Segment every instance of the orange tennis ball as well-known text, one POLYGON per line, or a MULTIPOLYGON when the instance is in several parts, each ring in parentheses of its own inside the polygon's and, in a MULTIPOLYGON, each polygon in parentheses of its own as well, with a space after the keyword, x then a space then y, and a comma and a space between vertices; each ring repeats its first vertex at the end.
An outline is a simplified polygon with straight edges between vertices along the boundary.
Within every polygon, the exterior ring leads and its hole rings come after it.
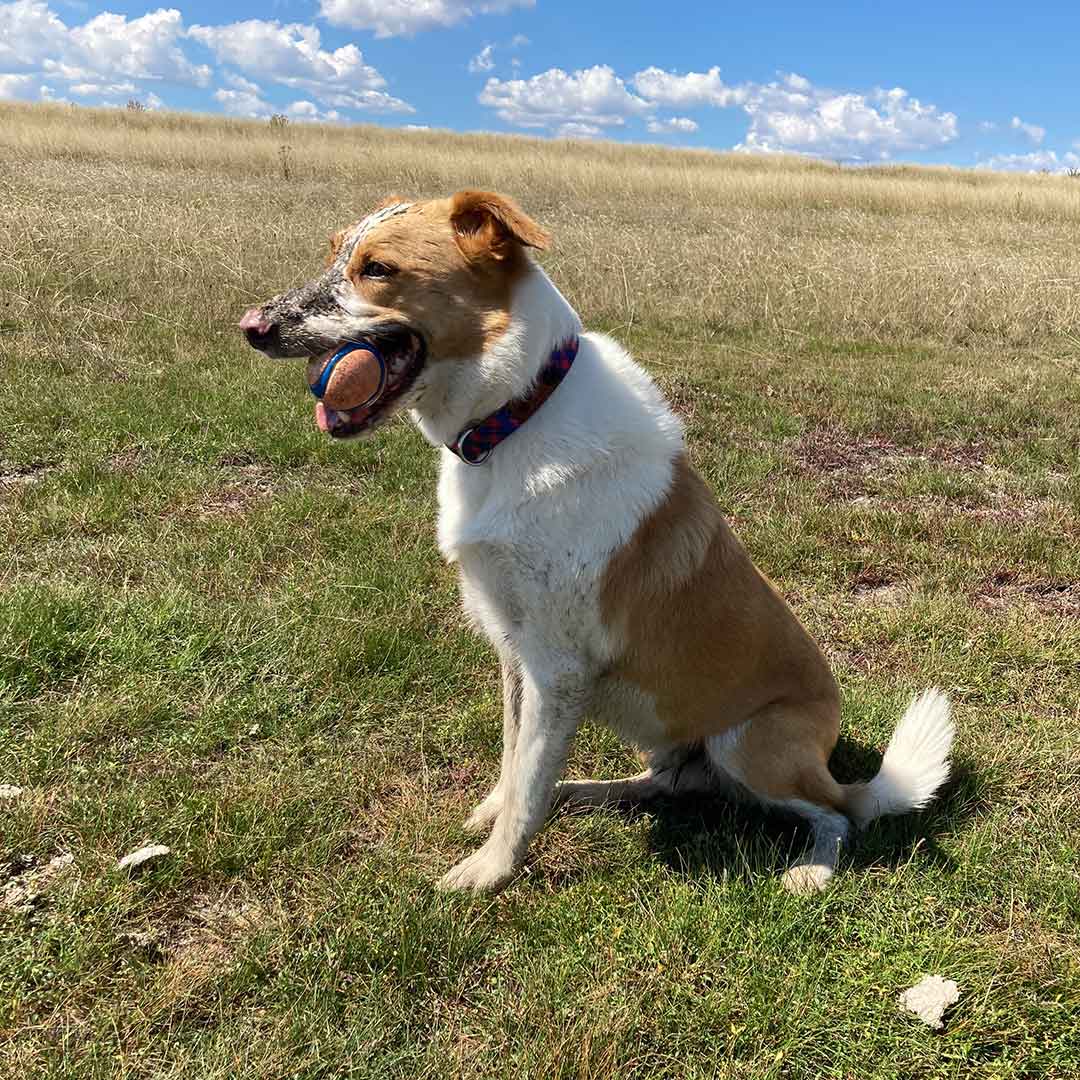
POLYGON ((319 359, 308 365, 308 382, 313 394, 328 408, 337 411, 347 411, 370 403, 378 397, 385 385, 386 367, 381 355, 372 347, 355 343, 348 343, 325 360, 319 359))

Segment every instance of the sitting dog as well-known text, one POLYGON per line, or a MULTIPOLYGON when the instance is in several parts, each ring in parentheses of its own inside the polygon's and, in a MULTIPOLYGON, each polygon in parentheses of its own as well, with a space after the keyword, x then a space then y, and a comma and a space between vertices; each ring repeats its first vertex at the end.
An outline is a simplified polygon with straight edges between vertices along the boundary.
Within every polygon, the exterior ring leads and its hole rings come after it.
POLYGON ((810 827, 813 845, 782 878, 791 892, 819 891, 832 876, 849 828, 923 807, 946 779, 953 730, 947 697, 932 689, 911 701, 890 742, 878 773, 870 782, 840 785, 827 768, 840 728, 839 691, 823 655, 731 532, 713 495, 687 460, 681 424, 649 376, 608 336, 583 332, 578 315, 529 253, 547 246, 548 234, 509 198, 469 189, 447 199, 412 202, 396 197, 332 239, 327 269, 319 278, 247 312, 240 321, 251 345, 272 357, 318 357, 356 339, 380 342, 387 359, 386 389, 376 402, 350 411, 319 413, 319 425, 337 438, 367 433, 405 409, 440 454, 438 545, 443 556, 458 567, 464 608, 499 654, 503 692, 503 746, 499 781, 466 821, 469 831, 491 830, 484 844, 439 882, 447 889, 497 890, 512 879, 553 805, 598 805, 727 788, 803 817, 810 827), (645 753, 647 770, 615 781, 559 781, 572 739, 586 714, 610 726, 645 753))

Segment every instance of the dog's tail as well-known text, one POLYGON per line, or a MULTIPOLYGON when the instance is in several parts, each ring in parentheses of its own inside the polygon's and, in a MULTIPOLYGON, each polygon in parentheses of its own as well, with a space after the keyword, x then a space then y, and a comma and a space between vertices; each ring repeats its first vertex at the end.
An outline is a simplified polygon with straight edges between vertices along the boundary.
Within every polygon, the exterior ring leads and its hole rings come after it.
POLYGON ((916 696, 908 706, 896 728, 885 752, 879 772, 871 781, 844 786, 845 812, 861 828, 881 816, 902 814, 925 807, 948 778, 950 772, 949 755, 955 731, 951 716, 951 706, 946 694, 933 687, 916 696))

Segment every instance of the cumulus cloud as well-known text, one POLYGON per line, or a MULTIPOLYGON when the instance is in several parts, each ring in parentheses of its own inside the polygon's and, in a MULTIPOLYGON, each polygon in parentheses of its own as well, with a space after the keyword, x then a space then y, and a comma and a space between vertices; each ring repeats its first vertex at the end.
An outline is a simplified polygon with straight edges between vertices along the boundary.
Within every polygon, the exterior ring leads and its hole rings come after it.
POLYGON ((594 139, 603 133, 603 129, 595 125, 579 122, 569 122, 559 126, 555 133, 557 137, 569 139, 594 139))
POLYGON ((247 20, 223 26, 192 26, 188 36, 209 48, 218 61, 288 87, 307 91, 323 104, 380 112, 413 112, 411 105, 384 92, 386 81, 375 68, 365 63, 361 51, 351 43, 331 52, 321 48, 321 35, 316 27, 303 24, 281 24, 276 21, 247 20))
POLYGON ((641 118, 650 134, 697 131, 697 121, 686 115, 664 119, 656 115, 659 108, 741 108, 750 120, 746 135, 736 149, 755 151, 788 151, 849 160, 886 159, 896 152, 927 150, 949 144, 958 137, 957 116, 912 97, 903 88, 875 89, 867 93, 841 92, 816 86, 803 76, 791 73, 769 83, 726 84, 716 66, 704 72, 677 73, 653 66, 638 72, 626 82, 605 64, 570 73, 556 67, 526 80, 489 79, 478 100, 497 111, 500 118, 514 126, 559 131, 565 124, 583 124, 602 129, 623 126, 629 118, 641 118))
POLYGON ((633 85, 640 95, 655 104, 676 108, 687 108, 697 106, 725 107, 744 104, 748 93, 747 88, 730 86, 723 82, 718 66, 704 73, 690 72, 682 75, 664 70, 654 66, 637 73, 633 79, 633 85))
MULTIPOLYGON (((179 10, 158 9, 134 19, 106 12, 70 28, 41 0, 16 0, 0 4, 0 96, 55 100, 62 91, 105 105, 127 95, 160 104, 160 98, 148 91, 146 83, 170 82, 207 87, 215 73, 209 64, 195 61, 186 49, 207 48, 218 65, 225 65, 303 94, 295 113, 297 119, 339 119, 338 108, 385 113, 413 113, 411 105, 387 92, 385 80, 352 43, 333 50, 322 48, 319 30, 312 26, 253 19, 220 26, 197 25, 186 30, 179 10)), ((235 115, 264 116, 283 109, 270 103, 254 84, 239 85, 231 72, 219 68, 221 87, 213 94, 222 109, 235 115)))
POLYGON ((1043 143, 1046 133, 1046 129, 1038 125, 1022 121, 1018 116, 1013 116, 1010 122, 1010 127, 1014 130, 1019 132, 1035 146, 1039 146, 1043 143))
POLYGON ((901 88, 876 89, 868 94, 842 93, 813 86, 800 76, 790 74, 779 81, 751 87, 742 106, 750 118, 750 126, 740 149, 759 151, 792 151, 849 160, 886 159, 896 152, 926 150, 947 145, 958 137, 957 117, 953 113, 940 111, 935 105, 925 105, 901 88))
POLYGON ((70 93, 82 97, 108 97, 132 96, 136 94, 138 89, 135 83, 129 81, 117 83, 87 82, 73 84, 68 88, 70 93))
POLYGON ((335 110, 321 110, 312 102, 305 100, 298 100, 287 106, 284 113, 292 119, 301 122, 322 122, 337 123, 342 121, 343 117, 335 110))
POLYGON ((993 156, 979 163, 978 167, 992 169, 999 171, 1026 172, 1040 172, 1063 173, 1070 170, 1080 168, 1080 154, 1069 151, 1059 154, 1052 150, 1043 149, 1021 154, 1005 154, 993 156))
POLYGON ((276 111, 274 107, 264 100, 256 90, 219 88, 214 94, 215 100, 221 105, 224 112, 232 115, 251 118, 268 117, 276 111))
POLYGON ((480 0, 476 2, 461 0, 320 0, 320 15, 332 24, 354 29, 373 30, 377 37, 406 36, 430 29, 450 27, 477 15, 506 13, 512 9, 534 6, 535 0, 480 0))
POLYGON ((493 56, 494 50, 494 46, 490 44, 484 47, 480 52, 469 61, 467 70, 471 73, 481 73, 491 71, 495 65, 493 56))
POLYGON ((556 67, 528 79, 502 80, 490 77, 479 96, 480 103, 495 109, 501 119, 516 126, 528 128, 544 128, 564 130, 567 124, 585 125, 593 129, 623 125, 628 117, 643 115, 651 109, 648 103, 628 90, 624 82, 605 64, 569 73, 556 67))
POLYGON ((0 99, 33 101, 43 97, 42 90, 47 88, 43 87, 39 78, 28 74, 0 74, 0 99))
POLYGON ((299 100, 283 107, 276 106, 265 100, 261 86, 239 75, 232 73, 225 77, 231 89, 221 88, 216 90, 214 96, 227 114, 248 118, 267 118, 276 114, 283 114, 296 121, 326 121, 333 122, 342 120, 341 115, 334 110, 323 111, 312 101, 299 100))
POLYGON ((127 80, 154 80, 201 86, 208 85, 212 72, 207 65, 194 63, 181 48, 184 31, 181 13, 174 9, 159 9, 133 19, 105 11, 79 26, 69 27, 41 0, 16 0, 12 3, 0 3, 0 73, 38 72, 41 76, 87 86, 97 83, 113 84, 127 80))
POLYGON ((660 118, 654 117, 649 119, 646 126, 649 133, 656 134, 679 133, 692 133, 697 131, 699 126, 693 119, 686 117, 680 117, 660 118))

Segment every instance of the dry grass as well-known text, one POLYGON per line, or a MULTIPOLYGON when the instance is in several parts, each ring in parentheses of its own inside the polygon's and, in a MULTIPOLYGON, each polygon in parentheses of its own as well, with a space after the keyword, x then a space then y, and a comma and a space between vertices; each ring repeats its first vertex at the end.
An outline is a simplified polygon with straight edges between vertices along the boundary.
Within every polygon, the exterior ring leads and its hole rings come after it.
POLYGON ((781 330, 884 339, 995 340, 1020 344, 1047 335, 1075 333, 1080 317, 1080 272, 1075 256, 1080 184, 1069 178, 907 167, 851 169, 806 160, 491 136, 294 125, 284 134, 264 124, 178 115, 5 106, 0 136, 8 193, 32 178, 41 197, 21 207, 15 234, 4 238, 9 257, 21 264, 64 263, 74 245, 86 257, 89 202, 94 210, 90 231, 102 254, 121 247, 161 276, 199 276, 198 289, 206 296, 206 271, 240 277, 258 251, 316 251, 327 233, 393 190, 422 197, 445 193, 447 179, 514 192, 557 238, 549 263, 584 311, 610 320, 700 324, 706 331, 781 330), (219 175, 239 200, 236 217, 208 221, 200 208, 207 176, 219 175), (148 222, 147 196, 160 197, 165 176, 172 213, 148 222), (281 181, 281 140, 291 145, 291 181, 281 181), (55 197, 76 187, 84 194, 75 205, 55 197))

